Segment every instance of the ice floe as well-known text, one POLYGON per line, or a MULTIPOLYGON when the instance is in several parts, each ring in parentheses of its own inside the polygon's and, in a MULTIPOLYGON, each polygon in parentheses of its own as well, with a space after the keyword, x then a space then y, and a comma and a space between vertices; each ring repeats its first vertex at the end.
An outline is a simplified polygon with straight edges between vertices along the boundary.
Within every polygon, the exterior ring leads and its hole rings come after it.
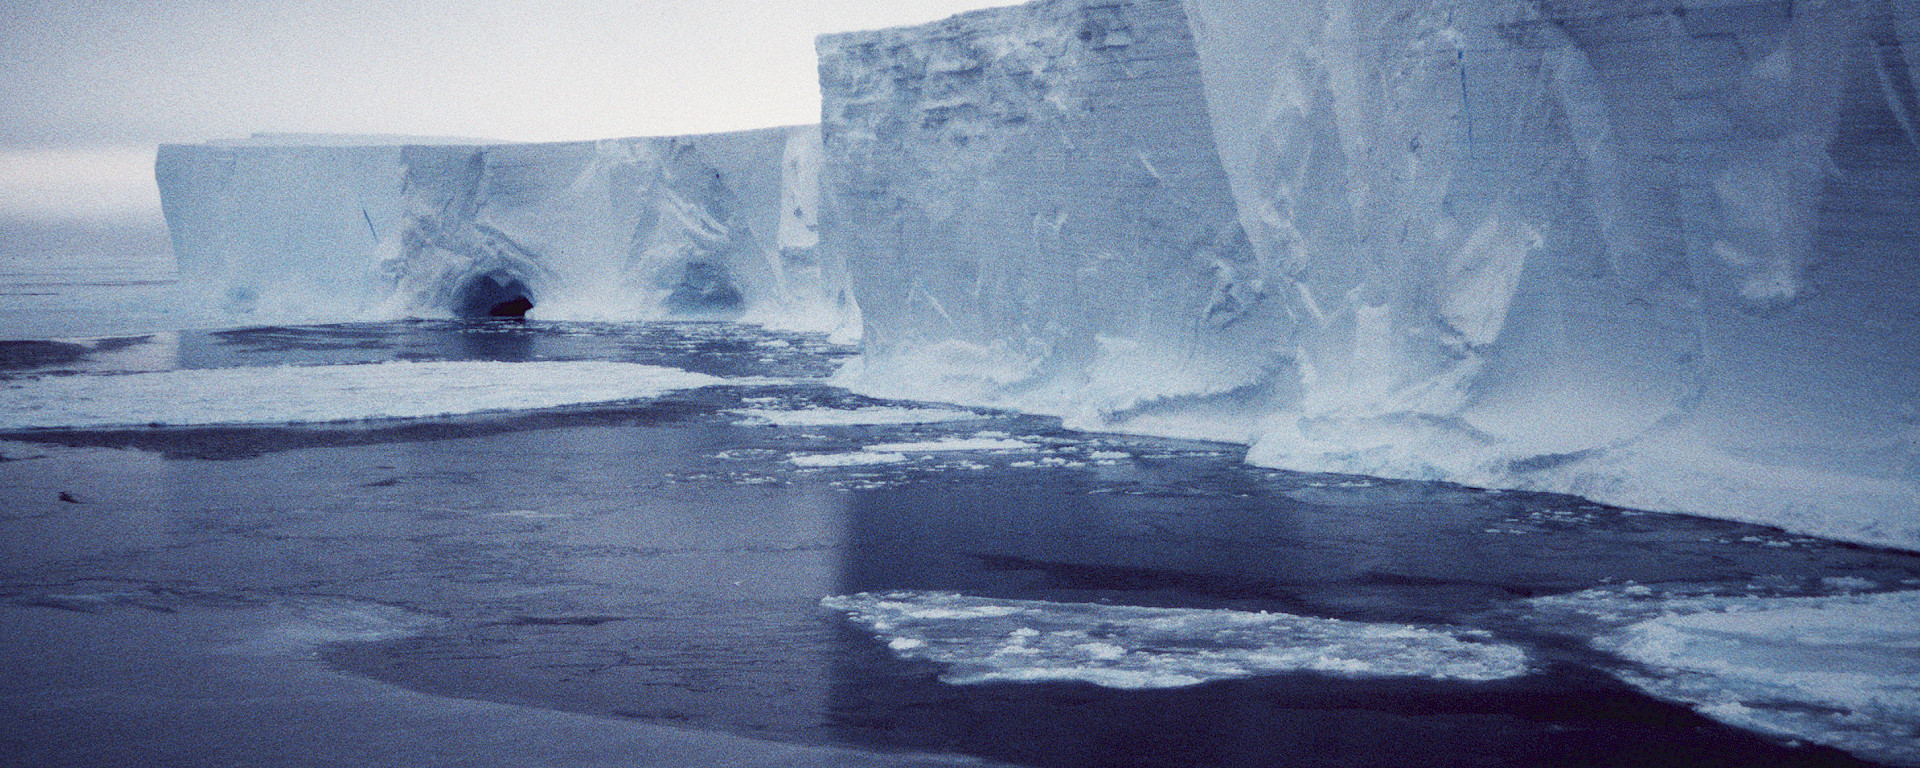
POLYGON ((856 409, 813 408, 794 410, 750 409, 735 410, 730 413, 745 417, 743 424, 769 424, 781 426, 843 426, 935 423, 982 420, 990 417, 971 411, 945 408, 887 407, 869 407, 856 409))
POLYGON ((1413 676, 1483 682, 1525 674, 1529 668, 1524 652, 1514 646, 1488 641, 1484 633, 1396 624, 1374 624, 1274 613, 1210 609, 1156 608, 987 598, 940 592, 894 592, 827 597, 822 606, 846 612, 901 657, 947 664, 941 680, 955 684, 1027 681, 1080 681, 1118 689, 1170 688, 1265 674, 1308 672, 1347 676, 1413 676))
POLYGON ((722 383, 720 378, 666 367, 598 361, 542 362, 390 362, 374 364, 181 370, 115 375, 46 376, 0 382, 0 429, 63 428, 83 429, 161 425, 267 424, 310 423, 422 417, 547 408, 652 398, 670 391, 722 383))
POLYGON ((821 454, 798 454, 788 457, 791 463, 804 467, 837 467, 900 463, 906 461, 906 457, 898 453, 883 453, 867 451, 821 454))
MULTIPOLYGON (((1875 761, 1901 765, 1920 765, 1920 591, 1805 597, 1721 597, 1663 593, 1640 584, 1530 600, 1539 622, 1561 628, 1579 627, 1596 635, 1591 645, 1633 663, 1615 674, 1650 695, 1690 706, 1702 714, 1736 727, 1831 746, 1875 761)), ((1826 587, 1844 589, 1873 586, 1865 580, 1840 578, 1822 582, 1826 587)))
POLYGON ((1734 602, 1718 610, 1682 615, 1666 615, 1631 625, 1595 644, 1645 666, 1622 675, 1631 684, 1661 698, 1686 703, 1707 716, 1738 727, 1834 746, 1872 760, 1904 765, 1920 765, 1920 591, 1829 598, 1784 598, 1734 602))
POLYGON ((912 453, 929 452, 1029 450, 1040 448, 1036 444, 1020 440, 997 437, 975 437, 970 438, 949 437, 931 441, 888 443, 869 446, 865 450, 885 452, 907 452, 912 453))

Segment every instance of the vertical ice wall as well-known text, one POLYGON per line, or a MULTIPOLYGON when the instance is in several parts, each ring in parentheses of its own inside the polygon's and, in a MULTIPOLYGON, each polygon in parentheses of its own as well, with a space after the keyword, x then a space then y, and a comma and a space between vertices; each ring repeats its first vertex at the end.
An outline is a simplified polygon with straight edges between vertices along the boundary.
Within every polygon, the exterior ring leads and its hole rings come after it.
POLYGON ((1640 2, 1344 0, 1280 4, 1240 0, 1191 0, 1219 145, 1270 293, 1294 319, 1302 396, 1264 423, 1252 457, 1265 463, 1567 491, 1637 506, 1755 519, 1859 540, 1920 544, 1920 258, 1920 136, 1915 135, 1913 63, 1920 4, 1882 0, 1640 2))
POLYGON ((818 132, 802 127, 699 136, 545 144, 460 144, 308 138, 162 148, 156 170, 186 284, 203 293, 198 299, 218 322, 276 322, 484 314, 491 305, 520 294, 532 300, 534 317, 577 319, 729 318, 831 331, 856 314, 846 302, 844 270, 792 245, 794 210, 811 211, 818 195, 785 186, 817 177, 818 132))
POLYGON ((1572 492, 1635 506, 1757 520, 1854 540, 1920 546, 1920 144, 1913 70, 1920 12, 1907 0, 1608 0, 1189 0, 1184 4, 1151 0, 1049 0, 918 27, 822 38, 828 218, 823 247, 845 254, 861 290, 870 348, 848 381, 870 391, 994 403, 1064 414, 1083 426, 1214 436, 1253 443, 1250 459, 1270 465, 1572 492))
POLYGON ((973 12, 924 26, 824 36, 819 41, 826 162, 823 247, 849 265, 867 322, 861 367, 846 374, 861 389, 893 395, 984 402, 1061 412, 1109 413, 1170 395, 1214 395, 1262 380, 1279 348, 1258 323, 1242 323, 1258 281, 1213 144, 1188 24, 1178 1, 1090 2, 1051 0, 1018 7, 973 12))
POLYGON ((215 321, 225 318, 353 318, 373 308, 384 288, 374 255, 383 236, 396 232, 404 205, 398 146, 370 143, 358 146, 279 142, 271 146, 247 144, 162 145, 157 153, 156 178, 182 281, 193 305, 183 309, 215 321))

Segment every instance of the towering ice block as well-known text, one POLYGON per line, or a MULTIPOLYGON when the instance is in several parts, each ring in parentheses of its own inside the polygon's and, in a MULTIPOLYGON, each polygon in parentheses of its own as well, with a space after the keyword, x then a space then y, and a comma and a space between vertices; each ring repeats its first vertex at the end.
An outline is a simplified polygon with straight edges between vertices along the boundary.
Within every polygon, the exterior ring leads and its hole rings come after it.
POLYGON ((1190 0, 1219 146, 1271 294, 1293 317, 1301 396, 1265 419, 1252 458, 1265 463, 1565 491, 1628 505, 1751 519, 1855 540, 1920 545, 1920 166, 1913 73, 1920 4, 1882 0, 1633 2, 1332 0, 1305 4, 1190 0))
POLYGON ((1017 7, 976 11, 924 26, 823 36, 820 41, 825 153, 823 248, 849 265, 865 315, 864 356, 849 378, 867 392, 1001 404, 1062 413, 1117 414, 1174 396, 1205 397, 1268 379, 1285 348, 1272 323, 1246 322, 1263 287, 1216 153, 1186 18, 1178 1, 1088 2, 1049 0, 1017 7))
POLYGON ((243 322, 483 315, 524 297, 534 317, 584 319, 729 318, 830 331, 856 318, 842 269, 815 254, 817 191, 790 186, 817 183, 818 129, 797 127, 700 136, 544 144, 481 144, 308 138, 162 147, 156 170, 185 283, 215 317, 243 322))
POLYGON ((848 379, 865 390, 1007 405, 1064 414, 1082 426, 1222 437, 1251 443, 1256 463, 1569 492, 1626 505, 1754 520, 1859 541, 1920 547, 1920 204, 1920 144, 1914 76, 1920 5, 1892 0, 1749 1, 1417 0, 1046 0, 914 28, 822 38, 827 184, 825 247, 852 265, 866 314, 869 350, 848 379))

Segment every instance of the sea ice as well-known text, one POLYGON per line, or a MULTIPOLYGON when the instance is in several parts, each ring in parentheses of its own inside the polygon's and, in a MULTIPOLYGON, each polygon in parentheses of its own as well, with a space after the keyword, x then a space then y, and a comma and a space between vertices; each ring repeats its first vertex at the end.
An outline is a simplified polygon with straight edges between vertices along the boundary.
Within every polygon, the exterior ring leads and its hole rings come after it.
POLYGON ((1920 591, 1828 598, 1788 598, 1731 603, 1721 610, 1654 618, 1631 625, 1599 641, 1599 646, 1647 666, 1621 676, 1651 695, 1688 704, 1703 714, 1734 726, 1833 746, 1869 759, 1902 765, 1920 765, 1920 591))
POLYGON ((113 375, 44 376, 0 382, 0 429, 89 429, 162 425, 267 424, 309 423, 441 416, 495 411, 526 410, 652 398, 670 391, 722 383, 722 379, 672 368, 600 361, 544 362, 392 362, 373 364, 182 370, 113 375))
POLYGON ((797 454, 790 456, 788 460, 795 465, 805 467, 840 467, 900 463, 906 461, 906 457, 898 453, 863 451, 849 452, 850 453, 817 454, 797 454))
POLYGON ((731 411, 748 419, 741 424, 770 424, 782 426, 841 426, 936 423, 958 421, 984 420, 990 417, 971 411, 940 408, 888 407, 877 406, 855 409, 814 408, 794 410, 748 409, 731 411))
POLYGON ((921 453, 926 452, 979 451, 1033 450, 1040 447, 1033 443, 1012 439, 992 437, 978 437, 968 438, 948 437, 937 440, 880 444, 866 447, 869 451, 921 453))
POLYGON ((1263 674, 1304 671, 1346 676, 1413 676, 1472 681, 1496 680, 1528 673, 1526 656, 1518 647, 1486 641, 1482 633, 1392 624, 1373 624, 1274 613, 1208 609, 1155 608, 986 598, 939 592, 894 592, 826 597, 820 603, 866 625, 899 656, 947 664, 942 681, 958 684, 1010 681, 1080 681, 1121 689, 1171 688, 1263 674))
POLYGON ((1533 600, 1541 619, 1563 629, 1573 621, 1591 621, 1598 633, 1593 645, 1637 664, 1615 672, 1620 678, 1653 696, 1689 705, 1702 714, 1737 727, 1836 747, 1872 760, 1901 765, 1920 765, 1920 591, 1786 598, 1669 596, 1638 585, 1533 600))

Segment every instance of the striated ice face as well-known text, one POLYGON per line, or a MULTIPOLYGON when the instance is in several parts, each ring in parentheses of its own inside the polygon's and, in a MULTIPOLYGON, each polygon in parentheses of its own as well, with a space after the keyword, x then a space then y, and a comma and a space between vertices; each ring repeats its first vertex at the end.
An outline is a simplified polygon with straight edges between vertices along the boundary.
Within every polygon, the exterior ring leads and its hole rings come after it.
POLYGON ((943 681, 950 683, 1081 681, 1121 689, 1169 688, 1265 674, 1304 672, 1350 676, 1410 676, 1473 681, 1495 680, 1527 673, 1526 655, 1516 647, 1488 641, 1483 633, 1391 624, 1373 624, 1274 613, 1208 609, 1175 609, 986 598, 939 592, 897 592, 827 597, 822 606, 847 613, 852 620, 866 626, 898 656, 944 664, 943 681))
POLYGON ((861 392, 1053 413, 1080 427, 1241 441, 1261 465, 1573 493, 1623 505, 1735 518, 1855 541, 1920 548, 1920 290, 1920 186, 1914 70, 1920 11, 1908 3, 1728 1, 1631 10, 1596 3, 1196 0, 1119 4, 1046 0, 926 26, 822 38, 825 170, 821 248, 844 256, 859 285, 868 331, 865 353, 840 379, 861 392))
POLYGON ((436 317, 500 317, 505 306, 537 319, 640 320, 667 318, 735 319, 857 337, 858 312, 842 269, 817 253, 819 130, 802 126, 710 135, 542 144, 488 144, 352 141, 316 145, 293 140, 162 147, 155 169, 184 279, 206 321, 219 324, 436 317))

